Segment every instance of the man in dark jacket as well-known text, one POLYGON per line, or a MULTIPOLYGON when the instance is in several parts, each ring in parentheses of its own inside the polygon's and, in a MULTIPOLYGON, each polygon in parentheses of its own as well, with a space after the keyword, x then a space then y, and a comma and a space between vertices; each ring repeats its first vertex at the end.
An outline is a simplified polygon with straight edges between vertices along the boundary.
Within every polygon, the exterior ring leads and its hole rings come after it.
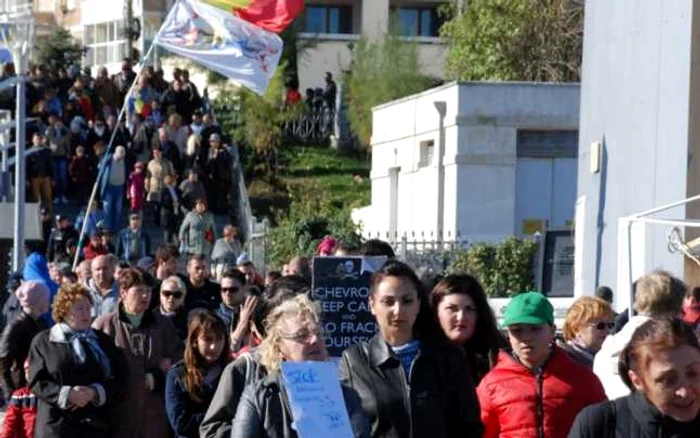
POLYGON ((49 240, 46 256, 49 261, 53 262, 56 258, 58 256, 66 253, 67 243, 70 240, 77 241, 79 237, 77 231, 72 227, 68 218, 64 215, 59 215, 57 218, 57 227, 52 230, 49 240))
POLYGON ((39 202, 44 206, 51 211, 52 203, 52 186, 53 170, 52 153, 41 134, 35 133, 32 138, 32 146, 29 152, 33 152, 26 160, 27 175, 30 181, 35 202, 39 202))
POLYGON ((209 279, 209 268, 206 256, 198 254, 190 256, 187 265, 187 277, 185 280, 187 291, 185 298, 185 305, 188 311, 198 308, 205 308, 213 311, 217 309, 221 301, 219 285, 213 282, 209 279))

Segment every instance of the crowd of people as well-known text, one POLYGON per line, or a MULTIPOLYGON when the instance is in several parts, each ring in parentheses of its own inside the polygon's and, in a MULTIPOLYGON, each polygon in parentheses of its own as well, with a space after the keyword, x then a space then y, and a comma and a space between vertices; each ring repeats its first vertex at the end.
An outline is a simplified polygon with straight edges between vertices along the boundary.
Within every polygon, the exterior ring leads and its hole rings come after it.
MULTIPOLYGON (((157 70, 136 75, 126 61, 120 74, 110 79, 102 68, 95 80, 86 72, 32 70, 31 104, 41 122, 31 141, 42 152, 32 155, 30 181, 36 197, 43 200, 44 246, 30 246, 24 268, 13 274, 1 299, 0 377, 7 410, 0 437, 80 437, 151 438, 297 437, 294 416, 280 371, 282 362, 330 361, 320 302, 313 300, 311 259, 297 255, 280 271, 260 272, 243 252, 236 227, 228 224, 219 234, 208 208, 227 210, 224 193, 231 184, 215 175, 231 167, 218 129, 183 70, 168 84, 157 70), (98 182, 100 196, 81 212, 74 226, 63 213, 51 218, 67 201, 87 202, 85 186, 98 182), (154 249, 142 223, 153 220, 163 232, 163 243, 154 249), (65 169, 89 169, 81 183, 62 176, 65 169), (126 103, 130 122, 121 126, 113 114, 126 103), (76 244, 84 228, 87 242, 80 255, 76 244), (74 270, 71 263, 76 256, 81 260, 74 270)), ((354 437, 621 438, 649 436, 696 437, 700 428, 700 347, 696 333, 700 319, 700 288, 691 288, 665 271, 652 272, 635 281, 634 317, 614 314, 611 290, 605 288, 575 301, 566 314, 560 335, 550 299, 538 292, 522 291, 507 303, 500 328, 479 281, 471 275, 450 275, 428 282, 399 260, 388 243, 371 239, 357 248, 327 236, 318 247, 316 256, 386 256, 387 262, 371 276, 367 306, 379 330, 368 340, 346 348, 338 359, 341 391, 354 437)))

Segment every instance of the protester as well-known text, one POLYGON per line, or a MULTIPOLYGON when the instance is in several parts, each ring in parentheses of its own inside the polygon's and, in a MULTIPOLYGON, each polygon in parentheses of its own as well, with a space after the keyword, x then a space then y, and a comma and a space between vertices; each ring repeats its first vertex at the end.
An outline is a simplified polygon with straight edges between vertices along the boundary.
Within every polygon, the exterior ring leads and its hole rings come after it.
POLYGON ((93 172, 91 164, 85 153, 85 147, 81 146, 77 146, 75 155, 72 158, 68 168, 68 172, 76 194, 76 202, 77 200, 80 206, 87 202, 90 187, 92 183, 92 174, 93 172))
POLYGON ((57 227, 53 229, 49 238, 48 246, 46 256, 49 261, 53 262, 58 256, 66 253, 67 242, 71 239, 78 241, 78 233, 73 229, 66 215, 60 214, 56 219, 57 227))
POLYGON ((141 228, 141 216, 137 213, 131 213, 129 216, 129 227, 122 230, 119 235, 116 248, 116 256, 125 261, 134 264, 140 259, 151 255, 150 240, 148 234, 141 228))
POLYGON ((131 212, 142 212, 144 207, 145 193, 145 179, 144 162, 136 162, 134 165, 134 169, 128 178, 127 185, 127 197, 130 202, 130 208, 131 212))
POLYGON ((16 291, 22 283, 23 280, 21 271, 14 271, 9 276, 4 293, 2 295, 2 303, 0 317, 0 333, 4 332, 6 326, 10 322, 22 314, 21 307, 18 299, 16 295, 16 291))
POLYGON ((88 283, 92 277, 91 264, 92 260, 85 260, 80 262, 76 270, 76 274, 80 283, 87 287, 88 283))
POLYGON ((126 359, 129 371, 124 389, 124 395, 111 410, 112 434, 119 437, 168 438, 169 433, 165 409, 164 392, 165 374, 173 364, 180 359, 176 354, 180 347, 175 330, 170 322, 155 312, 148 311, 151 292, 145 281, 143 274, 135 268, 128 268, 119 276, 120 296, 121 300, 117 311, 99 317, 94 323, 94 328, 102 331, 111 337, 126 359))
POLYGON ((236 352, 243 346, 243 342, 249 333, 251 321, 258 301, 258 297, 252 295, 246 296, 245 278, 243 274, 236 270, 232 269, 224 273, 221 280, 221 303, 216 313, 224 322, 230 342, 231 352, 236 352))
POLYGON ((158 217, 158 206, 164 186, 164 179, 166 175, 176 175, 175 169, 170 161, 163 157, 162 149, 158 148, 153 148, 153 159, 148 163, 145 184, 147 191, 147 195, 146 199, 156 216, 155 223, 159 226, 158 217))
POLYGON ((216 310, 221 302, 220 291, 220 287, 209 279, 209 272, 207 259, 202 255, 193 255, 189 257, 187 265, 187 272, 188 276, 186 280, 187 291, 185 304, 188 311, 198 308, 203 308, 211 310, 216 310))
POLYGON ((210 147, 209 154, 206 163, 206 170, 208 177, 208 187, 210 191, 217 195, 211 198, 213 211, 218 214, 226 214, 229 208, 229 195, 232 191, 232 186, 233 182, 232 175, 232 157, 228 149, 223 144, 220 134, 213 133, 209 138, 210 147))
POLYGON ((536 436, 552 438, 563 438, 567 436, 577 414, 585 407, 606 400, 602 386, 594 374, 584 366, 577 363, 565 352, 554 344, 555 325, 553 307, 544 295, 537 292, 527 292, 518 295, 509 302, 504 313, 503 324, 506 328, 511 349, 500 351, 496 366, 482 379, 477 389, 481 411, 481 418, 484 424, 484 438, 495 438, 505 436, 536 436))
POLYGON ((568 308, 563 328, 564 342, 559 346, 568 353, 572 359, 592 370, 595 355, 598 351, 614 326, 614 313, 607 302, 599 298, 591 297, 580 297, 568 308))
POLYGON ((111 256, 107 255, 101 255, 92 260, 91 267, 91 273, 92 277, 87 284, 91 297, 91 315, 93 319, 113 312, 117 310, 119 299, 119 285, 115 275, 115 267, 111 256))
POLYGON ((26 281, 17 289, 16 294, 21 312, 18 317, 9 322, 5 328, 0 339, 0 376, 2 380, 2 386, 5 394, 9 395, 14 391, 27 385, 27 378, 24 372, 24 365, 29 353, 29 347, 34 337, 47 327, 45 321, 40 317, 49 310, 49 290, 43 283, 36 281, 26 281))
POLYGON ((180 185, 180 189, 182 193, 184 207, 189 211, 193 210, 197 199, 207 199, 207 194, 205 186, 200 180, 201 168, 196 165, 194 167, 190 168, 187 174, 187 178, 180 185))
POLYGON ((99 188, 100 197, 103 201, 107 225, 110 230, 119 230, 121 227, 121 216, 123 200, 124 187, 127 180, 126 163, 126 149, 122 146, 117 146, 114 153, 109 155, 103 160, 101 178, 99 188))
POLYGON ((700 347, 692 328, 670 315, 647 320, 636 329, 620 356, 619 374, 630 391, 630 395, 589 407, 579 414, 568 437, 573 438, 617 438, 662 437, 686 438, 697 437, 700 429, 700 347))
POLYGON ((228 335, 222 322, 212 311, 202 311, 193 316, 189 325, 184 360, 174 365, 168 372, 166 382, 166 408, 170 425, 178 438, 199 438, 199 428, 210 402, 216 390, 222 372, 228 361, 228 335))
POLYGON ((596 297, 601 299, 605 301, 611 306, 613 305, 613 292, 611 288, 607 286, 601 286, 597 288, 595 295, 596 297))
POLYGON ((95 258, 100 255, 108 255, 108 249, 104 245, 102 241, 102 233, 99 231, 94 231, 90 236, 90 240, 83 250, 83 261, 89 261, 95 258))
POLYGON ((49 126, 45 132, 45 137, 51 151, 51 155, 53 164, 53 176, 55 188, 54 197, 54 204, 68 205, 67 195, 68 183, 68 167, 70 151, 70 133, 56 113, 49 116, 49 126))
POLYGON ((178 231, 181 219, 182 213, 185 209, 181 206, 182 196, 176 185, 176 178, 172 175, 166 175, 164 179, 164 187, 160 196, 159 211, 159 224, 163 231, 163 239, 166 244, 172 244, 177 243, 178 237, 178 231))
MULTIPOLYGON (((280 304, 267 316, 268 333, 260 348, 261 364, 268 370, 268 377, 246 388, 240 401, 233 422, 231 436, 251 437, 274 436, 292 436, 296 434, 287 404, 287 395, 280 373, 280 368, 283 361, 297 362, 302 361, 325 361, 329 359, 321 329, 320 308, 303 294, 280 304)), ((354 437, 370 437, 369 425, 357 393, 349 387, 343 386, 343 394, 354 437)))
POLYGON ((299 276, 303 278, 310 283, 311 281, 311 261, 308 257, 298 256, 294 256, 286 266, 287 268, 283 275, 289 276, 290 275, 299 276))
POLYGON ((700 287, 695 287, 693 288, 688 288, 682 304, 682 319, 697 331, 700 326, 700 287))
POLYGON ((666 315, 679 316, 687 288, 681 280, 664 271, 655 271, 642 277, 636 281, 634 308, 638 314, 630 319, 621 331, 606 338, 595 358, 593 370, 604 386, 607 397, 612 400, 629 394, 629 389, 620 378, 618 365, 621 352, 631 338, 636 329, 650 319, 666 315))
POLYGON ((466 355, 469 369, 473 383, 477 385, 481 380, 497 363, 499 350, 507 345, 505 340, 498 330, 495 318, 487 300, 486 295, 481 285, 474 277, 467 275, 448 275, 436 284, 430 295, 430 302, 433 313, 448 341, 453 344, 462 347, 466 355))
POLYGON ((213 277, 220 280, 224 272, 230 269, 235 269, 237 264, 236 261, 242 251, 241 244, 239 238, 239 229, 231 225, 226 225, 223 230, 223 237, 218 239, 215 244, 211 254, 212 266, 212 273, 213 277))
MULTIPOLYGON (((109 423, 109 415, 120 396, 124 383, 125 368, 112 339, 104 334, 90 328, 90 294, 82 285, 62 286, 57 296, 53 308, 53 317, 56 323, 50 330, 45 330, 35 337, 30 348, 30 362, 29 385, 38 400, 35 436, 45 438, 82 437, 103 438, 110 435, 116 423, 109 423)), ((122 423, 127 418, 120 418, 122 423)))
POLYGON ((88 209, 80 212, 75 222, 75 229, 78 233, 82 231, 83 223, 87 222, 84 236, 90 236, 94 233, 100 231, 99 223, 105 223, 106 217, 103 211, 99 210, 97 201, 93 200, 89 205, 88 209))
POLYGON ((213 216, 207 209, 207 201, 201 197, 195 204, 195 209, 187 214, 180 227, 179 234, 179 240, 182 246, 182 253, 190 255, 203 255, 207 257, 211 254, 213 245, 217 237, 215 224, 213 216))
MULTIPOLYGON (((34 438, 35 434, 35 426, 37 410, 37 399, 28 386, 24 386, 17 389, 12 392, 8 403, 3 421, 2 430, 0 433, 0 438, 34 438)), ((24 374, 29 375, 29 362, 27 358, 24 364, 24 374)))
POLYGON ((32 137, 32 146, 28 151, 33 153, 26 158, 26 170, 31 186, 34 201, 39 203, 49 210, 50 213, 53 203, 52 195, 53 173, 53 167, 51 151, 45 141, 41 134, 35 133, 32 137))
POLYGON ((188 313, 184 305, 185 301, 186 288, 184 282, 176 274, 166 278, 161 282, 159 290, 160 292, 160 304, 157 310, 161 315, 172 323, 177 333, 180 340, 184 342, 187 337, 188 313))
MULTIPOLYGON (((249 288, 254 286, 257 287, 262 287, 264 284, 264 280, 258 273, 253 262, 247 260, 247 255, 244 251, 239 257, 237 261, 237 269, 245 275, 246 280, 246 284, 249 288), (241 260, 242 258, 246 258, 246 260, 241 260)), ((310 278, 304 277, 304 281, 308 284, 310 284, 310 278)), ((291 274, 286 275, 289 276, 296 276, 291 274)))
POLYGON ((343 352, 340 367, 341 381, 356 390, 362 399, 362 405, 370 420, 372 437, 387 436, 405 437, 416 436, 447 437, 463 436, 465 431, 480 437, 482 429, 479 419, 479 410, 472 383, 465 377, 469 372, 466 360, 459 348, 442 341, 422 285, 411 268, 400 262, 390 261, 372 276, 369 301, 371 312, 375 316, 379 331, 370 341, 351 346, 343 352))

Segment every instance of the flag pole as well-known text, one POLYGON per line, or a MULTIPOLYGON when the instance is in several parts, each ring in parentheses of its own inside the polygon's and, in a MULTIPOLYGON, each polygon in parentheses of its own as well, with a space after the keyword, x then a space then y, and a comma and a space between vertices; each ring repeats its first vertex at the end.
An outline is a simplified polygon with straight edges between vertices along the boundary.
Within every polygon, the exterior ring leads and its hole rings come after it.
POLYGON ((76 253, 74 259, 72 269, 74 272, 76 270, 84 242, 90 208, 95 199, 102 175, 107 163, 107 158, 112 149, 112 145, 115 139, 117 130, 121 121, 125 114, 127 109, 130 96, 138 82, 139 78, 144 72, 146 64, 155 46, 155 40, 161 31, 159 30, 147 52, 140 62, 141 68, 134 80, 125 96, 124 102, 118 116, 117 121, 104 155, 98 169, 98 174, 89 199, 86 209, 85 217, 82 224, 76 253))

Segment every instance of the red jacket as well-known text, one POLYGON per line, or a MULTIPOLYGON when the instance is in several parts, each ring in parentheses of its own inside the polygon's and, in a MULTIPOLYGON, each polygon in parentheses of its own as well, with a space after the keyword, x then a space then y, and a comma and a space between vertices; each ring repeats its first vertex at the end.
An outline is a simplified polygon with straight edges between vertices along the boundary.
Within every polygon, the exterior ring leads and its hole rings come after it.
POLYGON ((28 387, 22 387, 12 393, 6 412, 0 438, 34 438, 35 423, 37 410, 37 403, 36 398, 31 392, 28 387))
POLYGON ((481 410, 481 418, 485 428, 483 438, 566 438, 578 413, 586 406, 606 400, 603 387, 592 371, 570 359, 568 354, 555 346, 554 351, 540 374, 536 375, 518 362, 508 353, 501 351, 496 366, 483 378, 477 389, 481 410))

